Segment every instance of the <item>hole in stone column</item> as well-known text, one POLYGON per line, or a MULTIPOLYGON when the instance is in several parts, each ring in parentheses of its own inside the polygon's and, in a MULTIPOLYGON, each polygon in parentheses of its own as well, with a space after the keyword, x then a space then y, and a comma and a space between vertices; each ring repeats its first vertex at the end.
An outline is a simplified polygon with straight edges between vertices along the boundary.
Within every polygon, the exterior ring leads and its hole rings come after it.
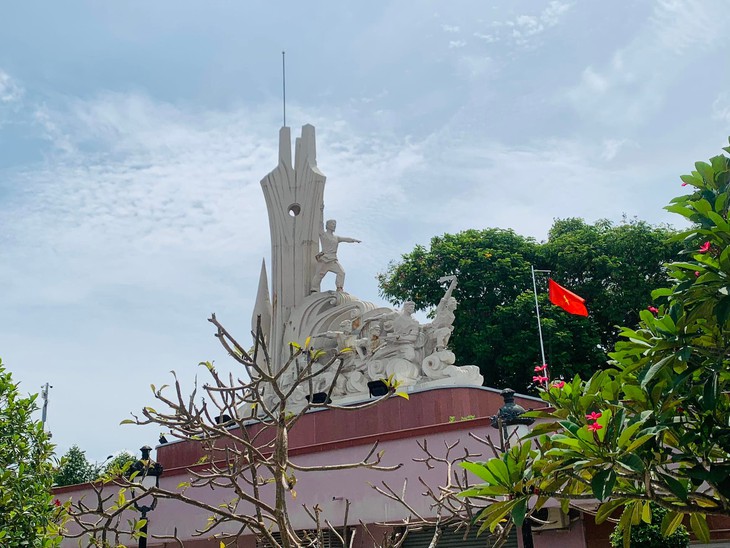
POLYGON ((295 203, 289 206, 288 211, 289 215, 293 217, 295 217, 299 215, 301 211, 301 208, 299 204, 295 203))

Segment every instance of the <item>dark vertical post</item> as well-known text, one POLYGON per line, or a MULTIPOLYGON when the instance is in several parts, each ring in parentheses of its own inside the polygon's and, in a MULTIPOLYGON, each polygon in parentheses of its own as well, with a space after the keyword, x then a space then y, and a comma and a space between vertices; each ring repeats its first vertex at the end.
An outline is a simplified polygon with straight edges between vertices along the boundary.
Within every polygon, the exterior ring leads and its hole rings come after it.
POLYGON ((141 518, 146 521, 142 527, 141 526, 140 533, 143 535, 139 537, 138 548, 147 548, 147 537, 148 525, 147 512, 142 512, 141 518))
POLYGON ((532 533, 532 528, 531 524, 529 520, 525 520, 521 529, 522 535, 523 544, 523 548, 534 548, 534 545, 532 533))

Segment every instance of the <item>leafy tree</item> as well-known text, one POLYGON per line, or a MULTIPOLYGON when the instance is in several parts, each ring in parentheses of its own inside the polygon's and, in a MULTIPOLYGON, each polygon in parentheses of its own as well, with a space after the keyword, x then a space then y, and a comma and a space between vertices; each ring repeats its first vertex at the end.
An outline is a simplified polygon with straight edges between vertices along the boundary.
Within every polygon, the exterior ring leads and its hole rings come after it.
POLYGON ((74 485, 87 482, 93 480, 96 476, 94 468, 88 461, 84 452, 76 445, 74 445, 62 456, 60 465, 54 477, 54 483, 58 486, 74 485))
POLYGON ((126 472, 130 468, 128 467, 138 459, 135 455, 126 451, 122 451, 109 460, 101 469, 95 471, 95 479, 99 479, 108 476, 120 475, 126 472))
POLYGON ((437 278, 455 273, 460 281, 454 293, 459 303, 451 344, 459 364, 478 364, 487 385, 525 390, 531 385, 534 365, 541 363, 534 308, 534 298, 530 267, 552 271, 552 277, 587 299, 591 315, 587 318, 574 317, 549 304, 546 291, 538 291, 548 363, 553 374, 571 377, 577 373, 587 376, 606 363, 606 351, 617 340, 616 324, 635 324, 641 311, 650 303, 651 290, 659 286, 665 274, 662 264, 676 256, 681 245, 666 241, 673 232, 666 227, 653 227, 641 221, 626 221, 618 225, 602 220, 590 226, 580 219, 565 219, 554 222, 547 242, 541 244, 507 229, 468 230, 454 235, 446 234, 432 239, 429 248, 418 246, 379 276, 381 294, 396 303, 412 299, 420 310, 436 305, 444 293, 437 278))
POLYGON ((32 414, 37 408, 36 401, 37 395, 22 397, 19 393, 17 384, 13 383, 11 374, 7 372, 0 359, 0 546, 51 547, 61 539, 52 536, 54 508, 50 492, 53 478, 53 468, 51 462, 53 447, 40 421, 34 420, 32 414))
POLYGON ((576 289, 590 304, 590 318, 600 339, 601 348, 606 351, 612 348, 618 339, 619 325, 635 326, 639 320, 639 313, 649 305, 651 291, 663 285, 666 280, 665 263, 676 258, 682 247, 679 243, 670 239, 675 233, 666 226, 654 226, 639 220, 624 220, 620 225, 614 225, 608 220, 601 220, 591 225, 580 219, 570 218, 555 221, 549 233, 549 239, 541 248, 544 261, 552 271, 552 276, 566 286, 576 289))
POLYGON ((546 421, 532 428, 533 443, 510 448, 502 457, 465 465, 485 482, 480 486, 462 493, 466 496, 505 496, 480 514, 484 528, 495 528, 504 516, 517 526, 550 498, 559 499, 565 507, 593 497, 601 502, 595 521, 601 522, 622 507, 620 522, 624 547, 630 546, 632 526, 652 522, 651 501, 667 510, 659 528, 665 537, 674 533, 687 515, 694 534, 703 542, 709 542, 706 515, 730 515, 730 322, 730 224, 727 219, 730 202, 730 157, 716 156, 709 163, 697 162, 695 171, 680 178, 695 191, 674 199, 667 209, 688 218, 694 226, 676 237, 689 245, 685 260, 667 265, 671 287, 654 291, 657 308, 641 311, 638 329, 623 328, 611 356, 613 366, 584 381, 577 377, 568 383, 556 380, 540 395, 554 410, 535 414, 546 421), (527 504, 538 494, 535 505, 527 504))
MULTIPOLYGON (((687 530, 684 526, 679 526, 675 532, 668 536, 662 535, 659 525, 668 511, 660 506, 653 504, 651 505, 652 519, 652 523, 642 523, 637 526, 632 527, 630 535, 630 544, 632 548, 689 548, 689 534, 687 530)), ((617 525, 610 537, 611 546, 614 548, 621 548, 623 545, 623 529, 617 525)))

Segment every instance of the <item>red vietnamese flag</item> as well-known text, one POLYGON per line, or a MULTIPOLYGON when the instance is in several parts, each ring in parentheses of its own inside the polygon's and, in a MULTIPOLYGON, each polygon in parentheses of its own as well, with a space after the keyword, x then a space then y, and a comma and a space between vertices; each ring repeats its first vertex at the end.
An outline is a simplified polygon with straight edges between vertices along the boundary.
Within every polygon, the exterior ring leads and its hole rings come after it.
POLYGON ((553 304, 562 308, 566 311, 572 314, 582 316, 588 316, 588 312, 584 303, 584 299, 558 284, 551 279, 549 279, 549 299, 553 304))

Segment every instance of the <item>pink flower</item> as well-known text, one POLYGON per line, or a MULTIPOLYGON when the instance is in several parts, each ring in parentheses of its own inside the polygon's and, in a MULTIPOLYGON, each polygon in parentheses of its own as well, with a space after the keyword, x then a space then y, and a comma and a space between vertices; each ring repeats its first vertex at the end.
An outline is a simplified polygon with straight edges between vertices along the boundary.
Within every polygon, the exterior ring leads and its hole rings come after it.
POLYGON ((596 422, 595 423, 587 425, 587 429, 590 431, 596 432, 597 431, 603 428, 604 427, 596 422))
POLYGON ((534 370, 535 372, 539 372, 543 371, 547 368, 547 364, 544 364, 540 366, 535 366, 534 370))
POLYGON ((699 277, 700 276, 700 272, 699 271, 695 271, 694 273, 695 277, 699 277))
POLYGON ((533 381, 542 383, 548 381, 548 377, 546 376, 533 376, 533 381))
POLYGON ((593 411, 595 412, 593 412, 585 416, 587 420, 596 420, 602 416, 602 413, 593 411))
POLYGON ((699 248, 699 252, 702 253, 706 253, 710 250, 711 246, 711 245, 710 241, 707 241, 699 248))
POLYGON ((652 306, 648 306, 647 309, 648 310, 653 314, 656 315, 659 311, 656 307, 652 306))
POLYGON ((680 185, 684 187, 685 185, 686 187, 688 183, 684 182, 680 185))
POLYGON ((565 386, 565 382, 561 380, 559 381, 557 381, 553 382, 552 386, 559 389, 563 388, 565 386))

